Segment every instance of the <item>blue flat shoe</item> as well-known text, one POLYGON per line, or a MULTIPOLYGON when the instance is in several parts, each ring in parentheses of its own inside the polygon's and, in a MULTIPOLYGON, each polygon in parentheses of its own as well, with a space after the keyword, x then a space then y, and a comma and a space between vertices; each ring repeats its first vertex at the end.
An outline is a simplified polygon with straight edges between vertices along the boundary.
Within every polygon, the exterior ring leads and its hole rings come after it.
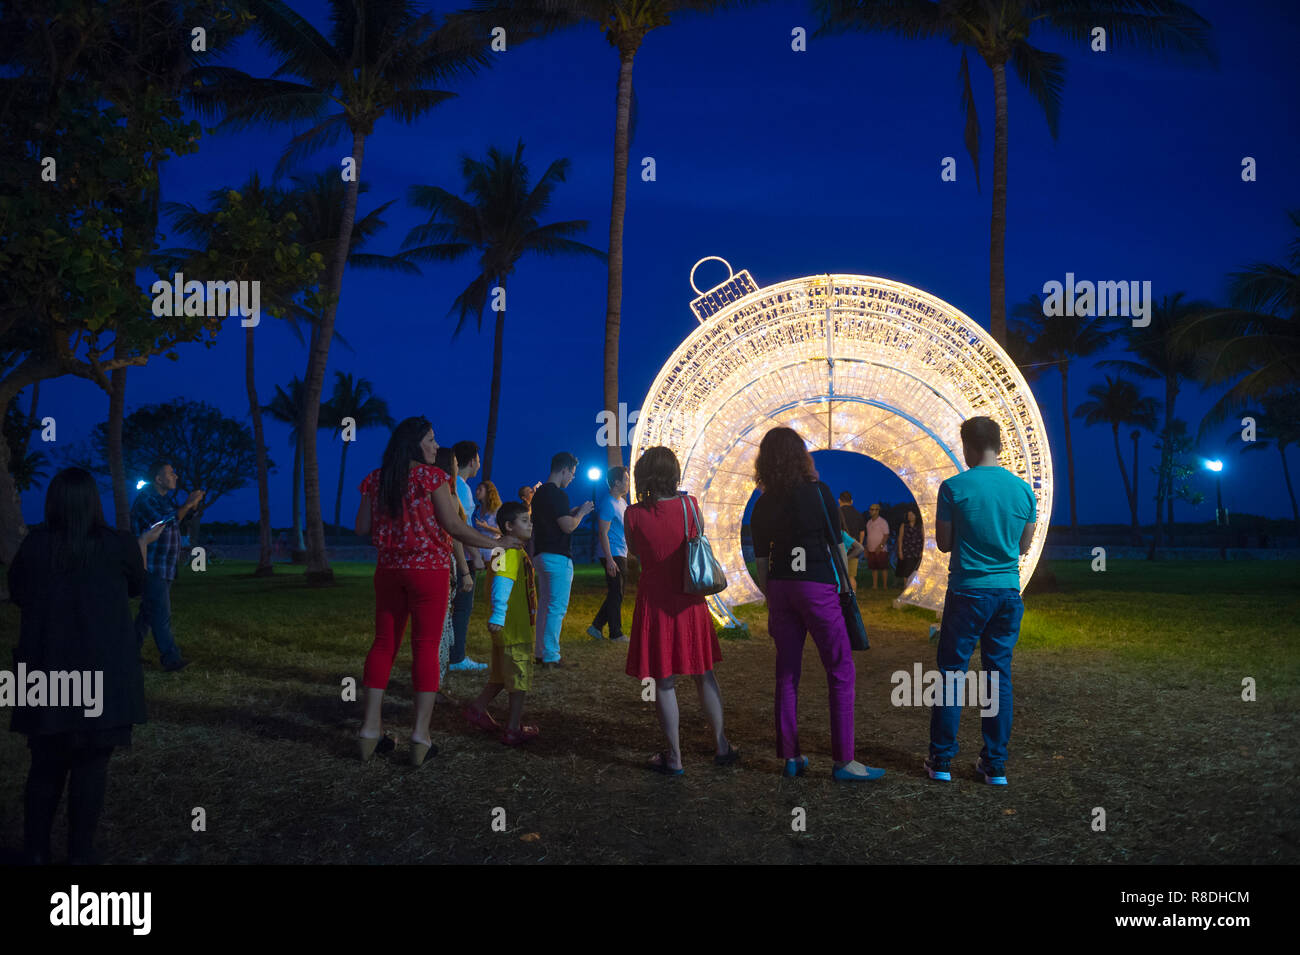
POLYGON ((786 759, 783 771, 784 776, 790 778, 800 777, 804 775, 808 766, 808 760, 806 756, 802 756, 796 759, 786 759))
POLYGON ((652 757, 649 763, 649 767, 654 771, 661 774, 671 776, 679 776, 684 775, 684 768, 673 769, 670 765, 667 751, 659 753, 652 757))
POLYGON ((885 775, 885 770, 880 768, 865 767, 866 773, 861 775, 848 772, 844 767, 834 768, 832 773, 833 779, 837 781, 863 782, 878 779, 885 775))

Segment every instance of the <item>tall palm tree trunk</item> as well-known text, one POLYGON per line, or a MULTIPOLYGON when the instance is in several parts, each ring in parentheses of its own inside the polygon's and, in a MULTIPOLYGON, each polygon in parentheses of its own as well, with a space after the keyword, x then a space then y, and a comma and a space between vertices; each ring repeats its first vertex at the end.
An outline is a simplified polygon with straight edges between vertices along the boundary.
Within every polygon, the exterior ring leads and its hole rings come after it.
MULTIPOLYGON (((1174 418, 1174 406, 1178 392, 1177 381, 1173 376, 1167 376, 1166 381, 1166 427, 1171 429, 1174 418)), ((1172 483, 1172 474, 1170 474, 1167 491, 1166 502, 1166 512, 1169 543, 1172 547, 1174 534, 1174 497, 1172 483)), ((1172 451, 1169 451, 1169 466, 1172 471, 1172 451)))
POLYGON ((343 492, 345 480, 346 459, 351 441, 343 441, 341 454, 339 479, 336 494, 336 502, 334 512, 334 519, 333 523, 336 528, 340 527, 341 503, 341 496, 343 492))
MULTIPOLYGON (((490 480, 497 429, 502 369, 503 365, 503 347, 505 312, 504 308, 496 314, 493 354, 493 368, 490 392, 489 415, 483 457, 483 467, 481 481, 490 480)), ((504 278, 500 278, 499 283, 504 292, 506 283, 504 278)))
POLYGON ((254 433, 259 507, 259 557, 254 576, 268 576, 274 573, 272 558, 272 531, 271 526, 267 455, 261 407, 257 396, 255 384, 255 364, 254 327, 250 325, 245 328, 246 340, 245 368, 246 374, 246 388, 249 401, 254 433))
MULTIPOLYGON (((999 345, 1006 346, 1005 277, 1005 243, 1007 187, 1008 127, 1008 104, 1005 59, 992 64, 995 89, 995 127, 990 259, 990 334, 999 345)), ((1073 480, 1070 490, 1073 496, 1073 480)))
MULTIPOLYGON (((110 375, 109 414, 107 425, 107 443, 116 525, 117 529, 127 531, 131 530, 130 515, 130 503, 125 472, 123 449, 123 429, 125 398, 127 382, 127 367, 120 367, 113 370, 110 375)), ((114 357, 122 357, 122 344, 115 344, 114 357)))
POLYGON ((305 557, 305 544, 303 538, 302 503, 303 476, 302 457, 302 442, 300 436, 295 441, 293 470, 291 551, 290 558, 293 563, 301 563, 305 557))
POLYGON ((304 385, 303 425, 301 430, 305 475, 307 554, 306 580, 314 584, 327 584, 333 582, 333 574, 326 557, 321 505, 317 434, 327 361, 356 212, 366 134, 354 130, 352 153, 355 163, 355 176, 348 184, 339 235, 329 277, 330 299, 314 335, 304 385))
POLYGON ((1279 454, 1281 458, 1283 474, 1293 510, 1293 514, 1296 522, 1298 535, 1300 533, 1300 507, 1297 506, 1297 499, 1293 486, 1285 451, 1285 446, 1279 442, 1278 445, 1279 454))
MULTIPOLYGON (((604 394, 605 410, 618 417, 618 373, 623 254, 623 237, 627 198, 627 177, 630 140, 629 131, 633 66, 635 47, 620 49, 620 66, 618 80, 613 183, 608 260, 606 331, 604 357, 604 394)), ((623 453, 619 440, 607 443, 607 462, 609 467, 622 466, 623 453)))
POLYGON ((1130 506, 1134 520, 1136 522, 1136 510, 1128 475, 1123 462, 1120 444, 1118 437, 1118 424, 1113 424, 1112 427, 1114 446, 1118 464, 1127 500, 1130 506))
POLYGON ((1076 503, 1076 487, 1074 461, 1072 447, 1072 437, 1070 425, 1070 416, 1068 392, 1068 361, 1063 361, 1060 366, 1062 389, 1063 412, 1069 488, 1071 538, 1073 543, 1078 544, 1078 529, 1076 503))
POLYGON ((1131 437, 1133 443, 1132 486, 1130 503, 1132 526, 1135 540, 1140 544, 1141 536, 1138 507, 1139 495, 1139 487, 1138 483, 1139 475, 1138 461, 1139 453, 1139 432, 1134 430, 1131 437))

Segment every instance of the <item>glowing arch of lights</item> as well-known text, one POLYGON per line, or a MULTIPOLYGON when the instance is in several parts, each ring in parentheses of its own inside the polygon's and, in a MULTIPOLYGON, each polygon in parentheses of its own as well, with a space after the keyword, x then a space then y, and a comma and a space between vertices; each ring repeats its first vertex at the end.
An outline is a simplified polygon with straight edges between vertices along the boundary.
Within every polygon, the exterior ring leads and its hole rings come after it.
MULTIPOLYGON (((1029 482, 1037 494, 1040 516, 1052 513, 1051 460, 1042 418, 1027 384, 1005 351, 967 315, 920 289, 877 277, 839 274, 804 277, 759 289, 746 269, 735 273, 726 261, 711 255, 692 268, 693 312, 700 323, 663 366, 641 406, 630 453, 634 463, 645 448, 663 444, 674 451, 682 465, 682 484, 700 499, 706 531, 729 582, 728 589, 708 599, 716 620, 736 624, 731 607, 764 599, 745 568, 741 542, 742 515, 754 489, 753 470, 759 442, 768 429, 781 424, 796 430, 813 450, 835 449, 865 454, 895 471, 920 507, 927 533, 922 560, 897 601, 940 610, 946 588, 947 558, 934 547, 933 521, 938 488, 942 480, 965 469, 958 430, 965 417, 985 414, 999 423, 1004 440, 1000 463, 1029 482), (731 274, 724 282, 700 294, 694 283, 695 268, 710 259, 724 262, 731 274)), ((1020 568, 1022 588, 1040 557, 1049 522, 1043 518, 1020 568)))

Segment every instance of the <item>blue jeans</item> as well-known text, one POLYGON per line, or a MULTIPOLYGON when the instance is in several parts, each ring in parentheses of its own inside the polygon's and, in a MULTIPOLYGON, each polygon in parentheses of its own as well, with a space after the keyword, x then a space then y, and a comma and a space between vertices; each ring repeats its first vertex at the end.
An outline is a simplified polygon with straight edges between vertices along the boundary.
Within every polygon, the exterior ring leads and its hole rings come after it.
MULTIPOLYGON (((998 709, 996 715, 980 718, 984 744, 979 756, 996 770, 1004 770, 1012 722, 1012 692, 1011 669, 1012 651, 1018 639, 1024 605, 1019 591, 1011 588, 959 588, 947 590, 938 642, 937 663, 941 672, 965 672, 977 642, 980 648, 982 670, 998 677, 998 709)), ((929 751, 932 758, 950 760, 958 753, 957 735, 962 707, 950 705, 941 697, 940 703, 932 708, 929 751)))
POLYGON ((174 664, 182 658, 171 629, 170 589, 173 582, 154 573, 147 573, 139 611, 135 624, 138 647, 142 649, 145 633, 151 629, 163 666, 174 664))
POLYGON ((560 634, 564 615, 567 611, 574 571, 573 559, 559 554, 544 552, 534 558, 536 576, 538 605, 537 610, 535 656, 546 662, 560 661, 560 634))
POLYGON ((462 662, 466 655, 466 641, 469 622, 474 602, 474 591, 464 592, 459 589, 459 579, 452 584, 455 589, 453 603, 453 642, 450 649, 449 664, 457 664, 462 662))

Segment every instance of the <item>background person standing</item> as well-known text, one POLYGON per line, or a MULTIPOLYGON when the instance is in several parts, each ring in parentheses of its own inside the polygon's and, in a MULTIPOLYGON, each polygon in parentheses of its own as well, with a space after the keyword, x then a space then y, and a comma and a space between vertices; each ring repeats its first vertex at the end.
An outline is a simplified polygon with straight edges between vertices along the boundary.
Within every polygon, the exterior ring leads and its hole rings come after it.
POLYGON ((890 529, 888 523, 881 515, 881 508, 877 502, 870 505, 868 519, 865 526, 865 547, 868 565, 872 578, 872 590, 877 589, 877 579, 881 589, 886 589, 888 585, 889 564, 888 559, 888 544, 890 529))
MULTIPOLYGON (((468 589, 459 587, 454 591, 452 620, 454 639, 449 656, 449 669, 456 671, 487 670, 487 665, 473 660, 466 655, 466 644, 469 622, 473 607, 477 572, 483 569, 484 563, 478 550, 474 548, 464 548, 470 576, 468 589)), ((475 476, 480 468, 480 457, 477 445, 472 441, 460 441, 452 445, 458 471, 455 483, 456 494, 463 511, 463 520, 472 527, 476 500, 466 480, 475 476)))
POLYGON ((607 595, 588 630, 593 639, 603 639, 602 627, 609 625, 609 640, 615 642, 628 642, 622 630, 621 609, 626 586, 628 550, 624 528, 624 514, 628 506, 625 497, 630 488, 627 467, 617 466, 610 469, 607 474, 608 493, 603 497, 597 511, 597 541, 598 553, 606 575, 607 595))
POLYGON ((573 564, 571 552, 571 535, 594 506, 589 500, 576 507, 570 507, 568 497, 564 490, 575 478, 579 460, 569 452, 560 452, 553 456, 547 482, 538 487, 531 502, 538 598, 535 650, 537 660, 549 667, 572 666, 561 661, 560 636, 563 619, 567 609, 573 577, 573 564))
MULTIPOLYGON (((861 512, 853 506, 851 492, 843 491, 839 496, 841 518, 844 530, 855 543, 862 544, 865 528, 865 519, 861 512)), ((856 591, 856 583, 859 560, 858 556, 854 556, 854 550, 850 547, 847 559, 847 567, 852 587, 856 591)))
POLYGON ((178 476, 169 461, 158 460, 151 467, 151 482, 136 497, 131 509, 132 532, 138 537, 145 535, 153 525, 165 520, 161 533, 148 547, 145 561, 147 573, 140 609, 135 624, 138 647, 142 649, 145 633, 151 629, 165 672, 176 672, 188 666, 190 661, 184 658, 171 630, 170 588, 177 575, 177 567, 181 546, 180 524, 203 500, 205 493, 202 489, 192 491, 181 505, 175 504, 173 495, 178 485, 178 476))
POLYGON ((906 513, 906 517, 897 537, 897 561, 895 573, 905 587, 911 575, 917 570, 923 553, 924 543, 924 532, 916 511, 909 508, 906 513))

